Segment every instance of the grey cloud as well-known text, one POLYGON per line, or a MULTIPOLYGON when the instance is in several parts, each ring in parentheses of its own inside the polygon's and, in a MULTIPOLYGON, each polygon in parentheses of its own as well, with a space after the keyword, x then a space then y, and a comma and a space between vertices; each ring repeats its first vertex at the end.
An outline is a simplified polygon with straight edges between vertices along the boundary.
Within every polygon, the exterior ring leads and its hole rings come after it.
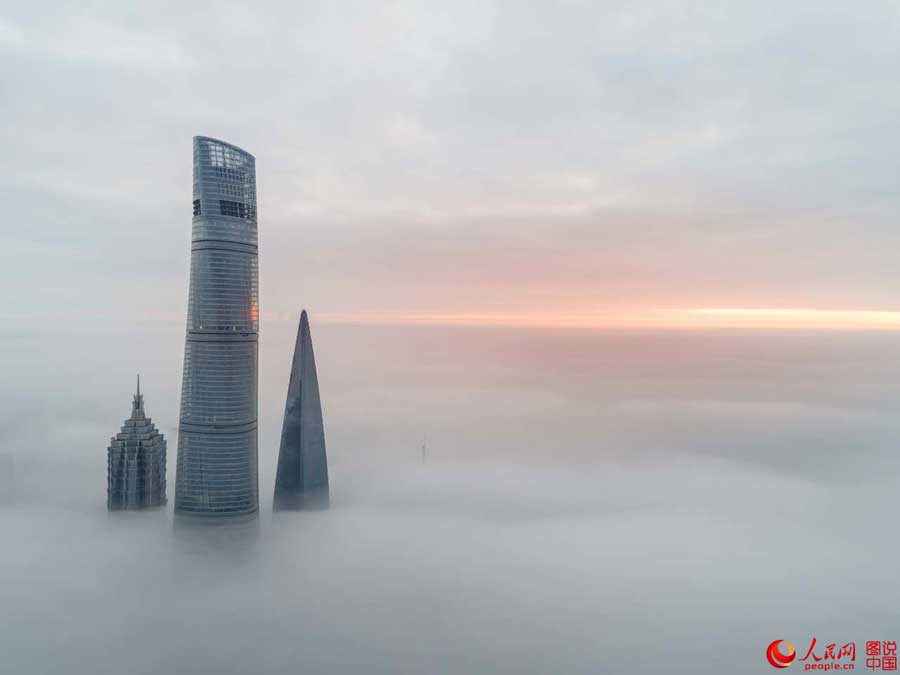
MULTIPOLYGON (((101 289, 116 276, 95 269, 128 244, 147 258, 145 268, 166 270, 152 314, 181 301, 190 182, 189 141, 193 133, 220 135, 249 148, 260 159, 261 249, 269 252, 263 310, 290 304, 283 285, 293 278, 312 289, 314 301, 339 311, 402 309, 404 304, 451 308, 459 302, 450 289, 470 283, 458 271, 457 249, 491 247, 495 238, 528 255, 527 276, 488 256, 480 260, 482 296, 492 306, 523 304, 516 288, 537 276, 556 299, 583 295, 585 303, 611 303, 607 287, 619 287, 625 304, 669 304, 672 287, 686 303, 886 306, 897 290, 885 271, 884 251, 894 249, 897 99, 893 82, 898 60, 898 15, 892 3, 826 8, 819 3, 690 5, 461 3, 399 3, 290 3, 251 8, 235 4, 58 6, 53 12, 19 2, 2 14, 3 162, 3 236, 55 240, 64 253, 94 247, 97 260, 82 270, 53 269, 67 285, 91 285, 80 304, 94 313, 123 301, 101 289), (371 253, 402 275, 419 258, 426 258, 433 275, 393 302, 387 299, 393 289, 367 261, 371 253), (343 283, 346 268, 369 274, 363 289, 343 283), (446 251, 428 249, 436 231, 449 241, 446 251)), ((31 248, 21 245, 9 272, 39 286, 31 248)), ((65 304, 43 296, 25 299, 51 314, 65 304)))

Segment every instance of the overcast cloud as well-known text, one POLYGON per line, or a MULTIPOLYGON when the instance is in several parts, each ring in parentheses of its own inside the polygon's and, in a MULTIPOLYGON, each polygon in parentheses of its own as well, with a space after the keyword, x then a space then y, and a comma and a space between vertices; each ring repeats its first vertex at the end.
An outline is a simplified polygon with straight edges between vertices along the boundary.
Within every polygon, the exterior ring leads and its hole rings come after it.
POLYGON ((183 315, 187 288, 192 134, 220 136, 255 153, 258 163, 263 314, 297 313, 297 295, 318 312, 511 310, 661 306, 745 306, 894 307, 900 284, 895 273, 898 156, 900 11, 895 3, 645 3, 621 2, 509 3, 477 2, 206 3, 5 3, 0 12, 0 108, 3 269, 16 291, 6 300, 4 314, 183 315))

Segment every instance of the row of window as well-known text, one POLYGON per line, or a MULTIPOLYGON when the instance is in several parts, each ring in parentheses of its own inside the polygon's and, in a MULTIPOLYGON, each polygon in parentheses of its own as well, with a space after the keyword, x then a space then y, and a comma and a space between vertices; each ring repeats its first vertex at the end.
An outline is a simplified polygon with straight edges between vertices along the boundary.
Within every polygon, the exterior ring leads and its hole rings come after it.
POLYGON ((195 195, 203 194, 210 195, 219 193, 229 195, 241 197, 243 201, 255 201, 255 195, 254 185, 230 180, 224 180, 207 177, 203 177, 200 182, 194 182, 192 194, 195 195))
MULTIPOLYGON (((224 216, 240 218, 246 220, 255 220, 255 215, 254 208, 242 202, 226 200, 219 200, 219 213, 224 216)), ((196 216, 202 215, 201 200, 193 200, 193 215, 196 216)))
POLYGON ((251 210, 245 203, 226 200, 219 200, 221 215, 226 216, 235 217, 243 219, 249 219, 251 210))
POLYGON ((234 167, 245 166, 251 162, 251 158, 240 152, 226 146, 207 142, 205 145, 208 153, 209 161, 212 166, 223 167, 234 167))
POLYGON ((205 169, 201 174, 204 177, 210 175, 234 181, 238 181, 246 185, 252 181, 247 171, 219 166, 212 166, 205 169))

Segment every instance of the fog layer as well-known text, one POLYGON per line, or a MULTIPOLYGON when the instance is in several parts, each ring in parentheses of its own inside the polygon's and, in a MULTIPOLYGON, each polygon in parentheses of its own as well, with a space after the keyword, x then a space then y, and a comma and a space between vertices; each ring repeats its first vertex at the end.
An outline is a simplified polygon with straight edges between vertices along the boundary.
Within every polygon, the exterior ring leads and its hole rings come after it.
POLYGON ((182 325, 172 324, 33 325, 4 331, 0 468, 13 466, 0 517, 5 543, 0 554, 0 651, 10 672, 46 673, 267 672, 336 673, 765 672, 764 647, 777 637, 791 640, 803 653, 814 635, 822 644, 898 637, 895 518, 900 464, 897 459, 900 341, 888 334, 653 333, 318 325, 312 316, 329 451, 333 508, 326 513, 271 514, 271 497, 294 325, 265 323, 261 332, 260 449, 261 514, 257 525, 223 533, 173 527, 171 508, 153 513, 105 513, 105 445, 129 412, 134 371, 141 371, 147 411, 169 440, 169 499, 173 498, 182 325))

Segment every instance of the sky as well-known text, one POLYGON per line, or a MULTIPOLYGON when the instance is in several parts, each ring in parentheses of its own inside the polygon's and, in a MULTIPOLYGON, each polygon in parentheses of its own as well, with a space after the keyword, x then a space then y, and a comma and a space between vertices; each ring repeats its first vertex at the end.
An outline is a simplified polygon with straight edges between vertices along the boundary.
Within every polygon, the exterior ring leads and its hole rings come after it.
POLYGON ((0 311, 7 318, 183 318, 188 283, 192 135, 211 135, 242 146, 257 157, 262 317, 295 319, 302 305, 326 319, 554 323, 648 322, 688 324, 699 310, 794 309, 839 312, 815 319, 850 327, 887 311, 885 323, 896 328, 900 279, 896 274, 900 95, 895 83, 900 54, 900 10, 896 3, 744 2, 411 2, 155 3, 141 2, 36 3, 7 0, 0 9, 0 194, 0 238, 9 293, 0 311))

